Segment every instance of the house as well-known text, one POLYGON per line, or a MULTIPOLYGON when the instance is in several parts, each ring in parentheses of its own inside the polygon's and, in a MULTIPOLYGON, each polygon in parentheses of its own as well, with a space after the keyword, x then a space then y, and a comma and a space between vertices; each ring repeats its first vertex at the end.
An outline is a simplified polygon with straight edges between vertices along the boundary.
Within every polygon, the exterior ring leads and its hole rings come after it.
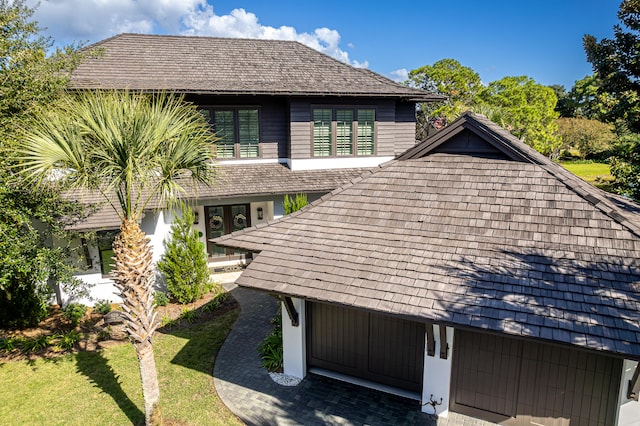
POLYGON ((258 253, 235 283, 277 295, 283 300, 284 373, 300 378, 311 372, 393 388, 420 400, 424 411, 446 417, 451 411, 506 425, 637 425, 640 418, 640 378, 640 210, 636 204, 594 188, 536 152, 483 116, 467 113, 444 129, 397 157, 292 214, 267 224, 261 224, 215 239, 217 244, 258 253))
MULTIPOLYGON (((150 92, 167 91, 183 95, 206 115, 220 140, 217 147, 217 180, 214 186, 194 190, 186 199, 194 204, 197 217, 195 224, 213 267, 219 268, 245 261, 245 251, 213 245, 211 239, 245 227, 263 223, 283 215, 282 201, 285 194, 305 193, 313 200, 356 178, 365 170, 389 160, 415 144, 415 108, 417 102, 430 102, 443 97, 401 85, 365 69, 354 68, 296 42, 286 41, 129 34, 122 34, 87 47, 98 54, 87 58, 72 72, 69 88, 75 90, 122 89, 150 92)), ((97 232, 99 243, 77 242, 84 246, 86 270, 78 276, 93 285, 92 297, 113 299, 113 286, 109 278, 112 240, 121 223, 108 205, 103 205, 89 219, 77 225, 76 230, 97 232)), ((151 205, 140 226, 151 239, 155 261, 159 259, 174 215, 160 205, 151 205)), ((90 204, 101 203, 99 195, 76 193, 73 197, 90 204)))

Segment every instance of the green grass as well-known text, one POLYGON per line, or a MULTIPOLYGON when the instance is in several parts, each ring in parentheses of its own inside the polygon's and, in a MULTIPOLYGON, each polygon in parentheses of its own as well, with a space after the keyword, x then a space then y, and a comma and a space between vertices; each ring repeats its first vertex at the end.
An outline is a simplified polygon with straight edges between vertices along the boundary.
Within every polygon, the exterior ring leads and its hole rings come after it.
MULTIPOLYGON (((50 359, 38 359, 34 361, 13 361, 0 363, 0 425, 44 424, 51 425, 111 425, 144 424, 143 403, 138 366, 135 351, 131 344, 121 344, 98 352, 81 352, 50 359)), ((186 326, 178 326, 157 334, 154 340, 155 359, 160 383, 162 414, 171 425, 241 425, 239 421, 219 400, 214 389, 212 374, 215 356, 238 314, 238 308, 207 322, 186 326)))
POLYGON ((568 170, 590 183, 596 183, 601 180, 608 180, 612 179, 610 172, 610 168, 608 164, 602 163, 565 162, 560 164, 568 170))

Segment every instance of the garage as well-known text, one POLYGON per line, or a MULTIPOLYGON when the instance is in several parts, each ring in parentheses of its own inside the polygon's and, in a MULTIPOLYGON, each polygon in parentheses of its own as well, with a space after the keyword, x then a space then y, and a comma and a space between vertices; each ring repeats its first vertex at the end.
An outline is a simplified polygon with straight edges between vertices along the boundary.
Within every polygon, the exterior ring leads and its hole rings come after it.
POLYGON ((617 400, 622 364, 622 360, 585 351, 504 337, 456 330, 454 345, 451 410, 508 426, 534 425, 565 426, 572 425, 606 426, 614 424, 617 407, 617 400))
POLYGON ((358 310, 345 308, 334 305, 308 302, 307 307, 307 344, 308 366, 320 368, 414 392, 420 392, 422 387, 424 356, 424 341, 425 329, 424 324, 358 310))

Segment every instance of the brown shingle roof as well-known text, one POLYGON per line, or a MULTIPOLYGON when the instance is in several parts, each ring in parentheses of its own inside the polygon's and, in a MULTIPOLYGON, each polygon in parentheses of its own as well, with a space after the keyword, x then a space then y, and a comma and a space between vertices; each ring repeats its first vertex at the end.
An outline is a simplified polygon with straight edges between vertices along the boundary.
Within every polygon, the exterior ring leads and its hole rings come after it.
POLYGON ((507 155, 495 156, 446 152, 447 134, 438 135, 402 156, 300 211, 271 223, 219 238, 217 243, 261 252, 236 282, 240 285, 313 300, 327 301, 424 320, 558 342, 640 358, 640 243, 637 208, 588 185, 529 148, 482 117, 468 114, 447 128, 450 138, 465 131, 479 136, 507 155))
MULTIPOLYGON (((303 193, 324 193, 329 192, 355 179, 367 169, 357 168, 292 171, 283 164, 273 163, 265 164, 242 164, 217 166, 215 182, 210 186, 189 187, 188 183, 184 185, 188 195, 184 196, 184 200, 199 199, 222 199, 243 196, 243 197, 303 193)), ((97 212, 82 222, 75 225, 74 229, 82 230, 105 229, 112 229, 119 228, 120 221, 110 205, 105 204, 101 194, 97 193, 76 192, 66 195, 70 198, 85 203, 95 205, 101 205, 97 212)), ((153 209, 164 207, 153 201, 148 207, 153 209)))
POLYGON ((316 95, 392 97, 422 100, 435 100, 443 97, 403 86, 373 72, 347 65, 297 42, 290 41, 131 34, 121 34, 88 47, 95 48, 99 55, 94 58, 88 58, 73 72, 70 87, 74 89, 87 89, 108 88, 140 90, 166 90, 179 92, 221 94, 257 94, 301 96, 316 95))

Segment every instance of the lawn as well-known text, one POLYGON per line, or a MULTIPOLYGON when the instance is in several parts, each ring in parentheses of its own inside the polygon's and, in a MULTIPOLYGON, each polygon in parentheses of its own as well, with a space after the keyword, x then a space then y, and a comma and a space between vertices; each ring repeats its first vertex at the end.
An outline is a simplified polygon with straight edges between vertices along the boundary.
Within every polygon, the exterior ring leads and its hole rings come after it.
MULTIPOLYGON (((135 351, 129 343, 122 343, 102 350, 79 352, 51 358, 38 357, 31 360, 0 362, 0 425, 111 425, 144 424, 143 403, 138 366, 135 351)), ((185 321, 164 328, 154 338, 155 356, 160 384, 162 413, 168 425, 238 425, 242 424, 219 400, 213 386, 212 372, 215 356, 239 313, 239 308, 235 307, 208 320, 190 324, 185 321)))
POLYGON ((602 163, 568 162, 564 162, 560 164, 565 168, 588 182, 593 184, 598 183, 603 183, 614 178, 610 175, 610 168, 608 164, 602 163))

